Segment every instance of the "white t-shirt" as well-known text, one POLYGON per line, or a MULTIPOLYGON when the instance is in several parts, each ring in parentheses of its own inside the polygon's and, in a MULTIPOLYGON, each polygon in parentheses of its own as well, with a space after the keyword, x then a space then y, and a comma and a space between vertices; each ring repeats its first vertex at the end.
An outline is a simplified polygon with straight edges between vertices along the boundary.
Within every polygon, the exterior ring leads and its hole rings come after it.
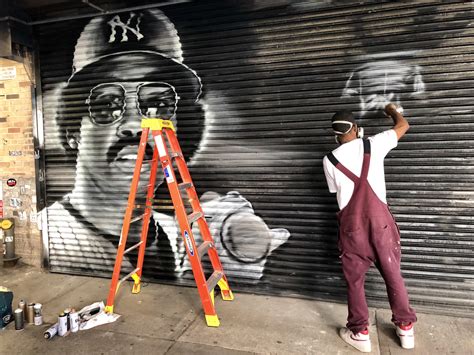
MULTIPOLYGON (((368 173, 368 182, 378 197, 382 202, 387 203, 386 198, 386 192, 384 168, 384 159, 390 150, 396 147, 398 143, 396 132, 392 129, 380 133, 369 138, 371 145, 371 154, 370 165, 368 173)), ((339 207, 341 210, 347 205, 351 198, 354 188, 354 183, 332 164, 326 155, 323 160, 324 171, 329 189, 329 191, 333 193, 337 192, 337 199, 339 207)), ((362 139, 356 139, 338 147, 332 152, 339 162, 358 177, 360 177, 362 168, 364 150, 362 139)))

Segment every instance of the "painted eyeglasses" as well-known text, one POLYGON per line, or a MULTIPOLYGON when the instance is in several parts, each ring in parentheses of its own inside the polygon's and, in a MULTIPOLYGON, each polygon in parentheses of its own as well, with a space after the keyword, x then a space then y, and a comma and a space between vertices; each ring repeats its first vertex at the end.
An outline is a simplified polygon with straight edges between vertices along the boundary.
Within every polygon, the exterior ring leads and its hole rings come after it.
POLYGON ((163 82, 146 82, 139 84, 134 91, 127 90, 121 83, 105 83, 99 84, 92 88, 86 102, 91 120, 94 124, 104 126, 113 124, 123 119, 125 111, 130 100, 130 98, 134 99, 137 111, 141 118, 152 118, 171 119, 175 114, 179 98, 173 86, 163 82))

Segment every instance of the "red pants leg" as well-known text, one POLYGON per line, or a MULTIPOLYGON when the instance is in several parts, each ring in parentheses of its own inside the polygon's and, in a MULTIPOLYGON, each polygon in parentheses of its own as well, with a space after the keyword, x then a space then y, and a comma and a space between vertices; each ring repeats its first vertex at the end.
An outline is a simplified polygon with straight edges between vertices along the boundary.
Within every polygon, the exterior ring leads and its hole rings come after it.
POLYGON ((379 235, 374 235, 373 242, 374 251, 376 255, 376 260, 375 264, 382 276, 385 282, 390 305, 393 314, 392 321, 396 324, 414 322, 416 321, 416 312, 410 307, 408 295, 401 272, 401 258, 400 235, 397 227, 394 221, 389 221, 385 229, 384 233, 379 233, 379 235))
POLYGON ((368 308, 365 296, 365 276, 372 262, 369 258, 360 256, 356 254, 344 252, 341 257, 343 272, 347 283, 348 303, 348 317, 347 328, 356 333, 367 328, 369 324, 369 315, 368 308))

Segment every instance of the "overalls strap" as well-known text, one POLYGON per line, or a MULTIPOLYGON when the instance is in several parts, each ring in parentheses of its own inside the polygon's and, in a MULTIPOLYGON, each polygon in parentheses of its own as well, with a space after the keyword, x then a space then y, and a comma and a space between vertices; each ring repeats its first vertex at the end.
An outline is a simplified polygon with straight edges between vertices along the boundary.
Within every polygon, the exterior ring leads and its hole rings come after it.
POLYGON ((358 177, 343 165, 337 159, 332 152, 327 155, 328 158, 333 165, 351 180, 356 184, 362 179, 363 180, 367 179, 370 161, 370 151, 371 153, 370 141, 366 139, 363 140, 364 152, 364 157, 361 175, 360 179, 359 177, 358 177))
POLYGON ((370 164, 371 148, 370 142, 367 138, 363 140, 364 150, 364 155, 363 162, 360 179, 363 180, 367 180, 368 173, 370 164))

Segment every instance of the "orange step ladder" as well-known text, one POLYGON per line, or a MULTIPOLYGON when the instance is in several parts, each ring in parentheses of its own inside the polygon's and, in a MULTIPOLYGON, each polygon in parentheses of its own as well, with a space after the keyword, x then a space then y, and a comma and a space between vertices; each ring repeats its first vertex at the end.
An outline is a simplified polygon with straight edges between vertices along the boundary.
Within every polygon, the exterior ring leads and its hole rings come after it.
POLYGON ((113 314, 115 296, 121 283, 131 277, 134 281, 132 293, 139 293, 149 222, 151 217, 158 164, 160 163, 166 180, 191 266, 203 307, 206 321, 208 326, 217 327, 219 323, 214 304, 214 286, 219 286, 223 300, 233 300, 233 295, 224 272, 213 240, 188 169, 176 136, 174 127, 171 121, 155 118, 142 119, 142 132, 126 210, 113 273, 105 311, 113 314), (132 219, 133 212, 137 207, 135 200, 148 139, 150 132, 155 142, 150 174, 144 214, 132 219), (120 279, 122 261, 124 255, 139 247, 137 263, 136 268, 120 279), (143 220, 140 239, 138 243, 126 249, 127 239, 131 223, 139 220, 143 220), (212 274, 207 280, 202 266, 201 259, 207 253, 213 269, 212 274), (195 221, 198 224, 203 243, 197 247, 192 231, 192 225, 195 221), (187 196, 193 212, 188 215, 183 200, 183 194, 187 196), (175 165, 179 173, 180 181, 175 173, 175 165))

